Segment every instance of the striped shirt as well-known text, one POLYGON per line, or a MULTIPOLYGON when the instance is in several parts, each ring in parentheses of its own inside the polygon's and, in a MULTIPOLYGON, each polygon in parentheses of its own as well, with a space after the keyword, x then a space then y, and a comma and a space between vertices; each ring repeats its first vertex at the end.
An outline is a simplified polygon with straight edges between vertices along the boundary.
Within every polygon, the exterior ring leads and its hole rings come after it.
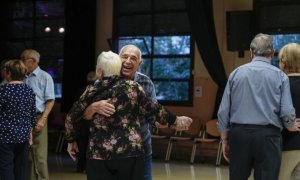
MULTIPOLYGON (((143 116, 140 120, 141 125, 141 129, 140 131, 142 139, 142 141, 144 149, 146 155, 151 155, 152 153, 151 132, 150 129, 152 128, 152 124, 149 124, 149 122, 153 122, 156 120, 154 119, 155 118, 146 120, 143 116)), ((141 72, 136 72, 134 79, 134 81, 139 83, 143 88, 148 97, 150 97, 154 100, 156 101, 156 97, 155 88, 153 83, 149 77, 144 74, 140 73, 141 72)))

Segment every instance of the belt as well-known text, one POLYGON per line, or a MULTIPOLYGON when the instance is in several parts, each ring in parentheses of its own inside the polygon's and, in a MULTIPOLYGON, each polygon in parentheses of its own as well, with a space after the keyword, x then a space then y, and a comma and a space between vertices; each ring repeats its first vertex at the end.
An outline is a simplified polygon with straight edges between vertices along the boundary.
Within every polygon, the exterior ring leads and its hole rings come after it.
POLYGON ((264 125, 250 124, 242 124, 232 123, 231 125, 232 127, 236 127, 251 128, 271 128, 280 129, 280 128, 274 125, 270 124, 264 125))

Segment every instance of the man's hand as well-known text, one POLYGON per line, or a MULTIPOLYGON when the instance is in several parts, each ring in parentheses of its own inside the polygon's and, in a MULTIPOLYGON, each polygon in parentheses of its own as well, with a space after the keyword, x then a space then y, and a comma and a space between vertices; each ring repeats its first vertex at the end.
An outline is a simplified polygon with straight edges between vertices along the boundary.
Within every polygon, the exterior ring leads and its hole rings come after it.
POLYGON ((76 161, 77 157, 76 156, 77 153, 79 152, 77 143, 75 142, 71 143, 68 143, 68 145, 67 150, 69 154, 73 161, 76 161))
POLYGON ((30 131, 29 145, 30 147, 33 143, 33 139, 32 132, 32 128, 30 131))
POLYGON ((289 131, 300 131, 300 118, 296 118, 295 122, 294 123, 291 127, 287 128, 289 131))
POLYGON ((106 100, 103 100, 95 102, 88 106, 85 111, 83 115, 84 118, 89 120, 93 118, 94 114, 97 113, 103 115, 107 117, 109 117, 115 113, 115 108, 113 104, 111 102, 110 104, 110 99, 106 100))
POLYGON ((188 130, 190 126, 191 125, 193 120, 191 118, 184 116, 177 116, 176 120, 174 124, 175 125, 175 129, 178 131, 188 130))
POLYGON ((37 121, 36 126, 35 125, 34 129, 35 132, 39 132, 44 128, 47 118, 48 117, 41 116, 37 121))
POLYGON ((223 140, 222 142, 222 146, 223 156, 225 160, 229 163, 230 162, 229 155, 229 148, 228 141, 227 140, 223 140))

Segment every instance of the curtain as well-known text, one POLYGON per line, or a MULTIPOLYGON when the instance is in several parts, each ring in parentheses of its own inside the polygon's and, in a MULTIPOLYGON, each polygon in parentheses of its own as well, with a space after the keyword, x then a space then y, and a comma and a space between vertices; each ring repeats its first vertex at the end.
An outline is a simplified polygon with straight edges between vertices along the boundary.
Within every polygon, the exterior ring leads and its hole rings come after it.
POLYGON ((218 85, 218 89, 217 93, 215 106, 214 111, 213 118, 216 118, 220 102, 227 82, 227 78, 221 56, 218 46, 215 29, 213 15, 213 5, 212 0, 186 0, 186 6, 191 28, 192 37, 193 37, 198 47, 198 51, 200 52, 203 62, 208 72, 214 81, 218 85))
POLYGON ((74 101, 78 99, 76 91, 86 85, 86 75, 90 70, 94 70, 95 66, 95 43, 96 35, 95 37, 96 25, 96 0, 84 1, 86 0, 65 0, 65 15, 66 27, 64 45, 64 59, 62 97, 62 103, 61 112, 68 112, 72 105, 74 101))

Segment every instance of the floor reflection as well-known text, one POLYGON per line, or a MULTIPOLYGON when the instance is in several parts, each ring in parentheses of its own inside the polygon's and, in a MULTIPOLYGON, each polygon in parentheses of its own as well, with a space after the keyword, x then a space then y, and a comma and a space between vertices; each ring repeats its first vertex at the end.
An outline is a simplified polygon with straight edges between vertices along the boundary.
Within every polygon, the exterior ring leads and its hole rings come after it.
MULTIPOLYGON (((153 180, 229 180, 228 173, 228 166, 224 165, 218 167, 212 164, 195 163, 192 165, 187 162, 181 161, 180 162, 176 161, 171 161, 167 163, 163 161, 157 160, 153 160, 153 180)), ((53 180, 85 180, 86 178, 85 174, 75 172, 75 163, 69 158, 67 154, 50 154, 48 159, 49 163, 50 179, 53 180)))

